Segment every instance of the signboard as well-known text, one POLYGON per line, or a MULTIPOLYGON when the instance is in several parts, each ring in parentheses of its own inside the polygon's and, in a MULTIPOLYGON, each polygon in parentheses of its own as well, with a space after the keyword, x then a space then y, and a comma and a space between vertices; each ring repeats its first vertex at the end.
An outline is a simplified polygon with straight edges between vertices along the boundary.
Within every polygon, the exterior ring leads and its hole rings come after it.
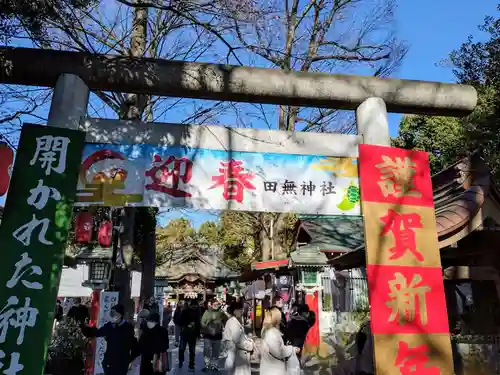
POLYGON ((181 147, 160 147, 145 144, 131 145, 86 144, 78 185, 78 205, 184 207, 212 210, 221 210, 225 209, 262 212, 294 212, 304 214, 343 215, 360 215, 357 158, 329 158, 320 156, 235 152, 205 149, 189 149, 181 147))
POLYGON ((437 374, 453 374, 452 355, 442 272, 436 227, 430 171, 427 153, 372 145, 360 145, 359 152, 362 207, 365 224, 365 237, 367 272, 370 302, 371 328, 374 336, 375 372, 379 374, 394 375, 414 373, 437 374))
POLYGON ((305 285, 317 285, 318 283, 316 270, 301 270, 302 278, 302 283, 305 285))
POLYGON ((10 187, 0 228, 0 240, 2 255, 0 278, 0 367, 5 374, 42 374, 45 363, 46 350, 51 336, 57 294, 74 198, 78 172, 78 167, 84 144, 84 133, 77 131, 59 128, 31 125, 23 125, 10 187))
MULTIPOLYGON (((98 328, 100 328, 110 321, 110 312, 112 307, 118 304, 119 292, 100 292, 100 307, 98 321, 98 328)), ((96 341, 95 359, 94 368, 94 374, 96 375, 104 373, 102 362, 104 358, 104 354, 106 350, 106 342, 104 338, 97 338, 96 341)))

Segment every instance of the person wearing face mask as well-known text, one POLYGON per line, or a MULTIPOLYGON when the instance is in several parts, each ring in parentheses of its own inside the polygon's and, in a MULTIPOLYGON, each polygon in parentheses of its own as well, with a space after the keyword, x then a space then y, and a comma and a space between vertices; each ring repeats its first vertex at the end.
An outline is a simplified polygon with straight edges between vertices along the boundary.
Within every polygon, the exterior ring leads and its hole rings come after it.
POLYGON ((220 310, 220 303, 216 300, 211 303, 209 308, 202 316, 201 324, 204 340, 204 360, 205 366, 202 371, 207 372, 211 371, 218 372, 218 363, 221 347, 222 334, 224 326, 227 320, 226 314, 220 310))
POLYGON ((101 328, 91 327, 85 324, 81 324, 82 333, 87 337, 103 337, 106 341, 106 349, 103 360, 104 375, 126 375, 129 368, 129 364, 139 355, 139 349, 138 344, 135 338, 133 325, 124 320, 124 307, 121 305, 116 305, 111 308, 110 315, 110 322, 104 324, 101 328))
POLYGON ((142 310, 138 313, 137 320, 138 325, 140 334, 146 329, 146 320, 149 315, 152 311, 151 310, 150 312, 151 308, 148 302, 144 302, 142 310))
POLYGON ((167 359, 167 354, 169 346, 168 332, 167 329, 160 325, 160 317, 158 313, 152 312, 146 319, 146 328, 141 336, 139 340, 139 344, 141 355, 141 375, 162 375, 170 369, 170 364, 164 363, 164 367, 161 371, 157 363, 159 357, 167 359))
POLYGON ((225 326, 223 334, 223 339, 227 352, 225 363, 225 370, 228 375, 251 375, 251 355, 255 349, 254 342, 246 336, 243 325, 241 324, 243 309, 242 303, 235 301, 230 304, 227 310, 230 317, 225 326))

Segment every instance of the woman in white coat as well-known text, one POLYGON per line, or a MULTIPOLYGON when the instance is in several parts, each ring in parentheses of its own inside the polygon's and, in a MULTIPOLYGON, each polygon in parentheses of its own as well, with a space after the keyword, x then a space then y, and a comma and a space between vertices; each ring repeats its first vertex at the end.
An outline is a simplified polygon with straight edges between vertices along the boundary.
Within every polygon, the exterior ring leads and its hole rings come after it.
MULTIPOLYGON (((285 345, 282 336, 280 329, 280 325, 282 316, 280 310, 276 306, 265 312, 264 320, 261 337, 262 337, 262 342, 260 352, 261 356, 260 369, 260 374, 285 375, 288 373, 295 373, 301 369, 287 369, 287 361, 298 352, 298 349, 290 345, 285 345)), ((294 361, 289 364, 298 367, 298 361, 294 361)))
POLYGON ((251 355, 254 350, 254 342, 246 336, 241 322, 243 310, 243 305, 239 302, 233 302, 228 306, 227 311, 229 318, 225 326, 223 334, 223 342, 227 352, 227 356, 225 362, 225 368, 227 375, 251 375, 251 355))

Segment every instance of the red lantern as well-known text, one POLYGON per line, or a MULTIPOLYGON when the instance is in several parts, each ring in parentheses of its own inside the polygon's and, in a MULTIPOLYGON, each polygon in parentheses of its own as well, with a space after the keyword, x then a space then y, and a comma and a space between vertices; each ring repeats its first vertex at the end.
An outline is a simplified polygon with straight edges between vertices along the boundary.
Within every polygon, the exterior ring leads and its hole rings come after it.
POLYGON ((11 169, 14 158, 13 150, 9 147, 7 143, 0 142, 0 197, 6 194, 8 190, 9 185, 11 176, 11 169))
POLYGON ((76 243, 89 243, 91 240, 93 228, 93 218, 91 213, 87 212, 82 212, 77 215, 76 220, 75 233, 76 243))
POLYGON ((111 246, 112 236, 112 223, 109 221, 103 221, 100 226, 98 232, 98 241, 99 245, 103 247, 107 247, 111 246))

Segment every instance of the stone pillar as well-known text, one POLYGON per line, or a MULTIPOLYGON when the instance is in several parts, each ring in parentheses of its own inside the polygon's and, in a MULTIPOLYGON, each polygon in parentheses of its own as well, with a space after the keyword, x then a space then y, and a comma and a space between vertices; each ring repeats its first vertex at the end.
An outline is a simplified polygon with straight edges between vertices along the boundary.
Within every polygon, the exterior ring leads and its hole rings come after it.
POLYGON ((382 98, 372 97, 374 98, 369 98, 359 105, 356 111, 356 122, 358 135, 362 135, 364 144, 370 144, 386 146, 390 145, 389 127, 388 124, 387 111, 385 103, 382 98))
MULTIPOLYGON (((66 128, 77 130, 79 127, 81 119, 86 116, 87 112, 89 96, 89 89, 82 79, 77 76, 69 74, 62 74, 57 81, 54 90, 47 122, 47 126, 66 128)), ((94 290, 92 294, 92 304, 91 315, 92 323, 97 324, 99 309, 100 290, 94 290)), ((85 364, 85 369, 88 374, 93 373, 94 368, 95 340, 92 340, 90 346, 87 360, 85 364)))
POLYGON ((86 116, 89 98, 89 89, 83 81, 77 76, 69 74, 64 74, 59 77, 54 90, 48 118, 47 125, 57 127, 64 127, 72 129, 78 129, 81 119, 86 116))

